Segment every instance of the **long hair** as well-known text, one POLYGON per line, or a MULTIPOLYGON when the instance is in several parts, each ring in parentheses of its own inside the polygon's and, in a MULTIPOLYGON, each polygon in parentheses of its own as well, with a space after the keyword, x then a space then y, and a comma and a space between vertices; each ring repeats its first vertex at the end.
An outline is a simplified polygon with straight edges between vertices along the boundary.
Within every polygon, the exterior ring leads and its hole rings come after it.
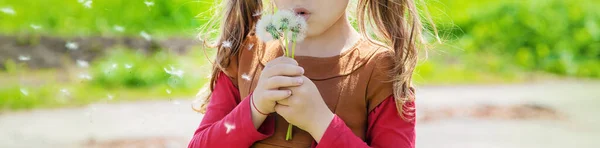
MULTIPOLYGON (((412 87, 412 75, 418 61, 418 50, 424 43, 422 36, 423 28, 416 4, 413 0, 358 0, 355 19, 357 19, 358 29, 364 38, 373 43, 390 48, 394 50, 394 66, 389 72, 392 79, 396 107, 400 116, 404 118, 408 111, 415 109, 413 108, 405 108, 405 103, 414 101, 414 90, 412 87), (383 45, 376 41, 383 41, 383 45), (374 38, 369 35, 373 32, 374 38)), ((261 0, 223 0, 224 4, 224 14, 214 16, 225 16, 221 23, 221 33, 217 41, 217 54, 213 64, 213 70, 210 82, 210 90, 213 90, 218 74, 223 68, 228 66, 230 58, 236 55, 242 43, 259 18, 258 14, 263 10, 263 4, 261 0), (231 47, 224 47, 222 43, 227 41, 231 43, 231 47)), ((202 103, 201 112, 204 112, 208 103, 210 96, 202 103)), ((437 30, 433 27, 437 38, 437 30)))
MULTIPOLYGON (((203 31, 200 35, 201 40, 203 41, 207 48, 216 48, 217 50, 216 56, 212 62, 212 72, 209 83, 210 93, 204 100, 200 108, 201 109, 192 108, 200 113, 205 113, 207 105, 210 100, 210 95, 214 89, 217 78, 220 72, 225 68, 229 66, 232 57, 234 57, 238 54, 243 42, 254 27, 260 16, 260 13, 263 8, 262 0, 222 0, 220 6, 214 7, 216 13, 211 15, 214 16, 200 29, 203 31), (219 25, 219 35, 216 40, 216 43, 208 43, 212 32, 210 31, 219 25)), ((219 1, 221 0, 216 0, 215 3, 219 1)))
MULTIPOLYGON (((393 57, 394 66, 389 72, 392 79, 394 96, 397 110, 401 117, 407 119, 405 115, 412 116, 413 107, 405 106, 405 103, 413 102, 415 98, 415 93, 412 84, 412 75, 418 61, 418 52, 420 48, 424 48, 424 40, 422 34, 424 28, 421 22, 417 6, 413 0, 359 0, 357 4, 356 15, 359 31, 365 39, 373 43, 378 44, 375 40, 383 41, 386 47, 393 49, 394 53, 393 57), (375 38, 370 37, 371 33, 375 38)), ((437 38, 437 31, 429 18, 430 22, 437 38)))

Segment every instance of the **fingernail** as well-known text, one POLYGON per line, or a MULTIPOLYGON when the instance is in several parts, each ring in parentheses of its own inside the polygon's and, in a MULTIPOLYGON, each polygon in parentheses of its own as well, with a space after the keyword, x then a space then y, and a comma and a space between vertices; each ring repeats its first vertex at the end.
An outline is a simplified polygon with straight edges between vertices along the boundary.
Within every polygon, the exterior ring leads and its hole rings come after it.
POLYGON ((301 72, 303 75, 305 71, 302 67, 301 70, 301 72))
POLYGON ((291 96, 292 93, 291 90, 288 90, 288 96, 291 96))

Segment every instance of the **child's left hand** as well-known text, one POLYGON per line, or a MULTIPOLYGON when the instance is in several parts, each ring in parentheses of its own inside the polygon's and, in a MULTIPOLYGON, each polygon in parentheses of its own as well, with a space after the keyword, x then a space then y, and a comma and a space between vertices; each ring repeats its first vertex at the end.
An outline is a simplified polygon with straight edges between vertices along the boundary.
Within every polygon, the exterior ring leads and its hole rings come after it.
POLYGON ((275 107, 275 111, 284 118, 290 123, 310 133, 315 140, 319 142, 332 120, 334 116, 332 112, 325 103, 315 84, 311 80, 304 76, 301 76, 304 81, 303 85, 295 87, 285 88, 283 89, 289 89, 292 91, 292 95, 287 99, 279 101, 275 107))

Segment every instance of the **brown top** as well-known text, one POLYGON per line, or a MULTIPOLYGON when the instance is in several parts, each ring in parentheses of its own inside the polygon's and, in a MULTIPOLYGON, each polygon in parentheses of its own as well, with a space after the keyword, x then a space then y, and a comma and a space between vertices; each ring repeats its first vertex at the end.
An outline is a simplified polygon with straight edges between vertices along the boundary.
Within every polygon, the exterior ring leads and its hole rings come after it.
MULTIPOLYGON (((364 140, 366 136, 368 113, 388 97, 393 94, 392 84, 387 73, 392 67, 393 59, 393 51, 371 43, 363 39, 361 39, 351 48, 337 56, 321 58, 317 57, 299 56, 295 57, 301 67, 305 68, 305 76, 309 78, 315 83, 325 102, 331 111, 344 120, 348 127, 352 130, 355 135, 364 140)), ((254 36, 249 36, 244 43, 237 57, 233 58, 229 66, 223 71, 230 77, 240 91, 241 98, 248 96, 255 88, 264 65, 269 61, 283 55, 281 48, 277 42, 264 43, 260 41, 254 36)), ((275 132, 272 136, 264 140, 258 142, 252 147, 310 147, 314 140, 309 133, 295 127, 293 130, 293 139, 289 141, 284 140, 288 124, 283 117, 276 115, 275 132)))

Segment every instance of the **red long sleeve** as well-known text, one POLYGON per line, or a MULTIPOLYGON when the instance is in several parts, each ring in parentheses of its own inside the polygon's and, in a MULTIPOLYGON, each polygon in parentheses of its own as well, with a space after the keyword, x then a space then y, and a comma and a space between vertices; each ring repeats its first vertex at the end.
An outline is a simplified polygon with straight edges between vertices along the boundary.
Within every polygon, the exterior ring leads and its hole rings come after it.
MULTIPOLYGON (((316 147, 319 148, 339 147, 350 148, 384 147, 407 148, 415 148, 415 121, 404 121, 398 114, 395 104, 394 97, 390 96, 385 101, 380 104, 370 113, 368 118, 367 143, 354 135, 350 128, 348 128, 342 119, 337 116, 335 116, 323 136, 323 137, 316 147)), ((408 103, 407 106, 414 107, 414 103, 408 103)))
POLYGON ((231 81, 224 73, 220 73, 209 103, 207 107, 207 111, 201 123, 195 133, 188 146, 188 148, 222 147, 249 147, 255 142, 266 138, 272 135, 274 131, 274 118, 269 116, 257 131, 255 128, 252 121, 250 103, 247 98, 240 101, 240 97, 239 90, 235 87, 231 81))
MULTIPOLYGON (((240 96, 239 91, 225 74, 221 73, 218 79, 205 115, 200 125, 189 144, 187 148, 208 147, 249 147, 255 142, 266 138, 272 135, 274 131, 274 121, 273 117, 269 116, 257 131, 254 127, 251 118, 251 112, 250 103, 247 98, 240 101, 240 96)), ((367 135, 367 144, 359 138, 345 125, 343 120, 336 115, 333 119, 320 142, 316 147, 377 147, 415 148, 415 121, 408 122, 402 119, 398 114, 395 105, 394 98, 390 96, 369 113, 367 135)), ((414 106, 414 104, 405 104, 409 106, 414 106)))

